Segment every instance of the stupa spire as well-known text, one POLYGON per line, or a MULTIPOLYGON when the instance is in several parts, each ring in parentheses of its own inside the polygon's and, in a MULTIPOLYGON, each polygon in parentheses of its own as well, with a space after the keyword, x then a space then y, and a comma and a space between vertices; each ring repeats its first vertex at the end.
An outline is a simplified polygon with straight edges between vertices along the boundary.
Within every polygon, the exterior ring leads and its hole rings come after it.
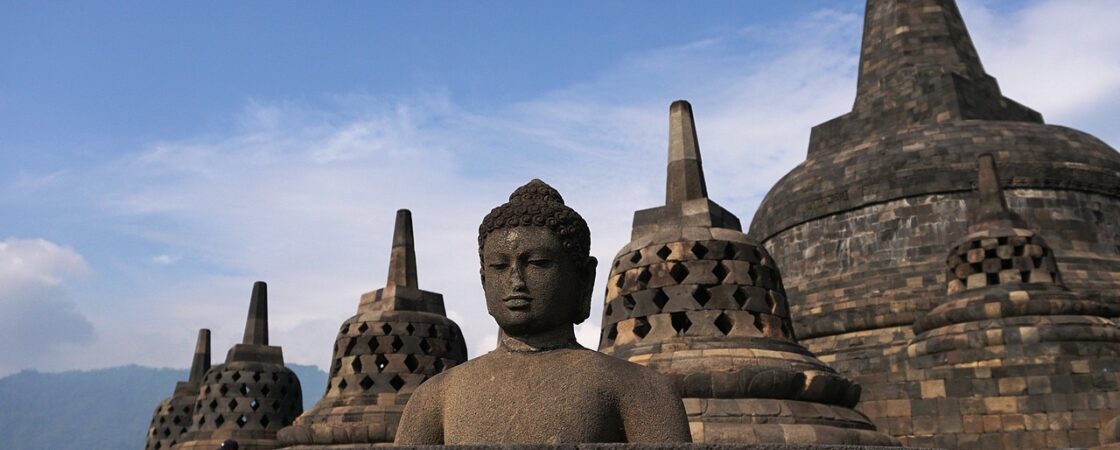
POLYGON ((697 134, 691 105, 686 100, 676 100, 670 108, 669 145, 668 172, 666 190, 666 204, 670 205, 701 198, 708 197, 703 172, 697 134))
POLYGON ((250 345, 261 345, 265 346, 269 345, 268 324, 267 293, 267 284, 261 280, 254 283, 243 340, 243 344, 250 345))
POLYGON ((978 206, 970 211, 970 224, 969 231, 974 232, 982 229, 1014 227, 1024 228, 1025 226, 1021 218, 1009 209, 1000 181, 994 158, 991 154, 984 153, 977 158, 977 180, 978 206))
POLYGON ((189 375, 188 383, 196 385, 201 383, 203 376, 211 368, 211 352, 210 339, 211 335, 210 330, 205 328, 199 330, 196 343, 196 346, 189 375))
POLYGON ((418 288, 417 270, 411 213, 408 209, 397 210, 389 267, 387 286, 400 286, 412 288, 418 288))

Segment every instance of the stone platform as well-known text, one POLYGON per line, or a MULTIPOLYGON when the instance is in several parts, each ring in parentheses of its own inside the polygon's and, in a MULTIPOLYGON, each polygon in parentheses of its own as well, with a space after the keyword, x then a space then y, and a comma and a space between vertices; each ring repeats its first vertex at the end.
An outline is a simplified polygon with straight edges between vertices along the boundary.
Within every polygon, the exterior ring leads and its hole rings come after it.
POLYGON ((659 444, 625 444, 621 443, 607 444, 498 444, 476 445, 422 446, 364 445, 316 446, 300 446, 286 447, 282 450, 875 450, 898 449, 899 447, 798 444, 715 444, 693 443, 659 444))

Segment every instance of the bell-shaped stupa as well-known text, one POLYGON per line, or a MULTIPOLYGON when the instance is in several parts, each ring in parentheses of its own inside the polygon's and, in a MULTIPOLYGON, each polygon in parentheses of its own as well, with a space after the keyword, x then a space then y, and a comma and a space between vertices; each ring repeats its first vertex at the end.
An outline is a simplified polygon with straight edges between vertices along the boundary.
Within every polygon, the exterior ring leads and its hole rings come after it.
POLYGON ((210 369, 203 377, 195 405, 193 421, 189 430, 175 448, 186 450, 213 450, 219 448, 225 440, 236 440, 240 450, 265 450, 280 447, 275 437, 278 430, 291 424, 302 411, 302 394, 299 380, 291 370, 285 367, 281 347, 269 345, 267 302, 267 285, 263 282, 255 282, 253 289, 243 342, 232 347, 227 354, 226 362, 210 369))
POLYGON ((759 207, 748 233, 766 246, 782 267, 799 341, 825 361, 864 386, 864 410, 885 432, 902 435, 908 430, 893 427, 900 405, 887 415, 884 399, 903 388, 897 384, 879 384, 890 367, 891 354, 901 351, 913 336, 911 326, 942 302, 945 287, 943 259, 945 246, 966 234, 969 221, 963 204, 970 200, 975 158, 989 152, 1000 166, 1009 205, 1045 236, 1056 253, 1067 285, 1076 292, 1099 294, 1105 302, 1120 303, 1120 255, 1115 224, 1120 222, 1120 154, 1096 137, 1070 128, 1046 124, 1039 113, 1006 97, 995 79, 984 68, 955 0, 867 0, 855 102, 850 112, 812 128, 806 159, 775 184, 759 207))
POLYGON ((393 443, 401 414, 412 392, 427 379, 467 360, 465 341, 457 324, 446 317, 442 294, 420 290, 418 284, 411 212, 402 208, 397 213, 386 287, 362 295, 357 313, 342 324, 334 348, 327 389, 322 399, 296 420, 294 425, 281 431, 279 438, 284 445, 312 448, 318 445, 393 443))
POLYGON ((970 222, 967 235, 950 247, 946 269, 947 293, 940 304, 914 323, 915 337, 893 364, 886 381, 903 386, 882 395, 885 404, 904 404, 908 407, 893 414, 878 410, 877 415, 890 417, 903 443, 911 446, 974 449, 991 449, 1089 447, 1099 444, 1108 423, 1120 408, 1120 329, 1112 319, 1120 308, 1094 294, 1084 295, 1066 288, 1052 248, 1016 214, 1008 209, 992 155, 979 156, 978 200, 969 207, 970 222))
POLYGON ((713 443, 776 443, 890 445, 895 440, 878 432, 865 416, 853 409, 860 397, 860 387, 841 376, 800 345, 795 338, 779 270, 767 250, 743 233, 739 219, 707 197, 692 108, 685 100, 671 105, 668 174, 665 206, 635 212, 631 242, 620 251, 614 261, 608 281, 600 350, 611 355, 652 367, 674 379, 683 398, 695 441, 713 443))
POLYGON ((178 443, 182 435, 187 432, 192 421, 194 408, 198 395, 200 385, 205 373, 210 369, 211 361, 210 336, 210 329, 200 329, 198 335, 192 363, 187 381, 177 383, 173 392, 172 396, 160 402, 153 415, 149 428, 145 450, 169 449, 178 443))

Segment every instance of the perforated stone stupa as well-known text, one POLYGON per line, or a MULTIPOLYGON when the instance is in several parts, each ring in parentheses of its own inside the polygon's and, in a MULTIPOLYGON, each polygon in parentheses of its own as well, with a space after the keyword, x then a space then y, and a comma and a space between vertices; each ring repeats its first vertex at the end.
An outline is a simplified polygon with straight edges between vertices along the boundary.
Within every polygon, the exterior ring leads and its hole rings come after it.
POLYGON ((357 314, 342 323, 334 348, 327 389, 323 398, 279 435, 281 442, 294 448, 314 448, 314 444, 393 443, 402 411, 414 390, 428 378, 467 360, 466 346, 459 326, 446 317, 442 294, 419 290, 418 284, 411 212, 402 208, 397 213, 386 287, 362 295, 357 314))
MULTIPOLYGON (((749 235, 763 243, 782 267, 795 330, 802 343, 837 370, 864 386, 864 405, 897 398, 904 385, 887 380, 891 354, 901 351, 914 336, 912 325, 943 302, 946 283, 943 257, 946 246, 969 232, 965 204, 971 200, 976 157, 990 153, 1000 168, 1009 208, 1027 221, 1058 257, 1054 258, 1065 285, 1077 293, 1099 296, 1104 303, 1117 303, 1120 281, 1120 153, 1089 134, 1043 123, 1040 114, 1003 96, 995 79, 985 72, 954 0, 868 0, 856 98, 852 112, 812 128, 807 158, 773 187, 756 212, 749 235)), ((906 424, 893 419, 922 414, 897 401, 891 409, 863 409, 882 431, 899 436, 911 434, 906 424)))
POLYGON ((267 285, 263 282, 255 282, 253 289, 243 342, 235 345, 228 351, 225 363, 211 368, 203 377, 194 410, 194 418, 189 430, 175 448, 185 450, 215 450, 228 438, 237 441, 240 450, 264 450, 277 448, 276 432, 291 423, 302 413, 302 395, 299 380, 291 370, 285 367, 281 347, 269 345, 267 305, 267 285))
POLYGON ((893 439, 877 432, 866 417, 852 409, 860 398, 860 387, 841 376, 796 342, 780 274, 767 250, 741 232, 740 220, 707 197, 691 105, 679 100, 670 107, 670 135, 666 206, 635 212, 632 241, 617 254, 608 282, 600 351, 654 368, 673 377, 683 399, 695 442, 892 445, 893 439))
POLYGON ((947 298, 913 325, 916 336, 892 366, 889 380, 903 387, 886 395, 887 399, 863 405, 867 410, 890 409, 894 403, 905 403, 909 409, 887 419, 907 445, 970 449, 996 449, 1090 447, 1100 443, 1099 433, 1120 411, 1120 328, 1110 318, 1120 313, 1120 307, 1103 301, 1096 295, 1083 295, 1070 290, 1063 282, 1052 248, 1016 214, 1008 210, 992 156, 984 155, 979 158, 978 201, 968 206, 972 216, 968 235, 951 246, 947 261, 947 298))
POLYGON ((206 329, 199 330, 192 363, 187 381, 177 383, 173 392, 172 396, 160 402, 153 415, 149 428, 145 450, 152 450, 169 449, 179 442, 180 437, 187 432, 192 421, 195 404, 197 400, 200 385, 205 374, 211 367, 210 330, 206 329))

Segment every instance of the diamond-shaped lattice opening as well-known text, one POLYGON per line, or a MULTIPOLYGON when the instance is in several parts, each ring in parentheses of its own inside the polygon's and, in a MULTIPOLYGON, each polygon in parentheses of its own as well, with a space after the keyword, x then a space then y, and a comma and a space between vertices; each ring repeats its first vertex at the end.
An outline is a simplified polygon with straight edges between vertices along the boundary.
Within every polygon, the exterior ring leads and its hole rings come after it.
POLYGON ((382 354, 378 354, 375 360, 375 363, 378 368, 379 372, 384 370, 386 366, 387 366, 389 362, 386 357, 382 354))
POLYGON ((234 373, 231 378, 232 378, 233 381, 236 381, 240 380, 241 376, 240 372, 234 372, 234 373))
POLYGON ((261 388, 261 392, 263 396, 268 396, 269 392, 270 392, 270 388, 266 385, 261 388))
POLYGON ((252 378, 254 382, 259 382, 261 378, 261 376, 260 372, 254 372, 252 378))
POLYGON ((262 417, 259 422, 260 423, 262 427, 267 428, 270 422, 270 421, 267 416, 262 416, 262 417))
POLYGON ((388 323, 384 323, 381 328, 383 332, 385 335, 389 335, 392 331, 392 326, 388 323))
POLYGON ((652 275, 648 268, 642 268, 638 275, 637 280, 643 285, 648 283, 652 277, 652 275))
POLYGON ((221 385, 219 389, 219 393, 223 396, 227 395, 229 391, 228 387, 227 386, 223 384, 224 385, 221 385))
POLYGON ((670 316, 672 326, 679 336, 683 336, 691 326, 693 324, 685 312, 673 312, 670 316))
POLYGON ((369 349, 370 353, 375 353, 375 352, 379 345, 378 339, 375 337, 371 336, 369 340, 367 345, 369 349))
POLYGON ((410 372, 415 372, 419 366, 419 362, 414 355, 410 354, 405 358, 404 363, 410 372))
POLYGON ((615 286, 619 288, 623 287, 625 283, 625 277, 623 274, 619 274, 615 279, 615 286))
POLYGON ((222 415, 218 415, 214 418, 214 422, 216 426, 217 427, 221 427, 223 423, 224 424, 225 420, 223 416, 222 415))
POLYGON ((663 290, 658 289, 654 295, 650 300, 657 306, 659 311, 663 309, 669 300, 669 297, 665 294, 663 290))
POLYGON ((274 400, 271 406, 272 406, 273 411, 279 411, 281 405, 280 404, 279 400, 274 400))
POLYGON ((699 259, 703 259, 704 257, 709 251, 705 246, 697 242, 691 247, 690 251, 699 259))
POLYGON ((403 340, 398 336, 394 336, 391 346, 393 352, 399 352, 400 350, 403 346, 403 340))
POLYGON ((713 273, 716 277, 719 283, 723 283, 726 278, 729 274, 728 269, 724 266, 722 262, 718 264, 713 268, 713 273))
POLYGON ((367 391, 374 385, 374 381, 368 376, 364 376, 360 381, 359 384, 362 388, 362 389, 367 391))
POLYGON ((723 313, 718 315, 714 322, 715 326, 725 335, 728 335, 731 331, 733 327, 733 322, 730 317, 723 313))
POLYGON ((671 249, 666 246, 662 246, 656 253, 659 258, 663 260, 665 260, 671 255, 672 251, 671 249))
POLYGON ((708 290, 704 287, 698 287, 696 291, 692 295, 698 304, 702 307, 706 305, 711 298, 711 295, 708 290))
POLYGON ((633 333, 640 338, 644 338, 651 330, 651 326, 648 320, 644 317, 640 317, 635 320, 635 324, 633 328, 633 333))
POLYGON ((341 379, 337 385, 340 390, 345 390, 348 385, 347 381, 345 379, 341 379))
POLYGON ((636 303, 632 295, 624 295, 622 298, 622 303, 624 308, 628 311, 632 311, 635 307, 636 303))
POLYGON ((442 372, 444 368, 444 364, 442 360, 442 358, 436 358, 434 362, 433 363, 433 367, 436 372, 442 372))
POLYGON ((250 408, 254 411, 255 411, 259 408, 260 404, 258 400, 255 399, 250 402, 250 408))
POLYGON ((354 357, 352 361, 351 366, 352 368, 355 373, 360 373, 362 370, 362 365, 360 357, 354 357))
POLYGON ((215 375, 215 381, 220 381, 222 378, 222 374, 223 373, 219 372, 215 375))
POLYGON ((737 246, 730 242, 724 247, 722 259, 734 259, 737 255, 737 246))
POLYGON ((211 411, 213 411, 217 409, 218 403, 216 399, 215 399, 211 401, 208 406, 211 411))
POLYGON ((359 333, 365 333, 367 330, 368 332, 369 327, 367 323, 363 322, 358 328, 359 333))
POLYGON ((349 338, 348 337, 344 355, 351 355, 353 354, 353 350, 359 340, 356 338, 349 338))
POLYGON ((630 263, 637 264, 641 259, 641 255, 640 251, 635 251, 632 255, 630 259, 630 263))
POLYGON ((244 425, 248 423, 248 418, 246 415, 242 415, 237 418, 236 422, 239 427, 244 427, 244 425))
POLYGON ((390 385, 394 388, 394 390, 398 391, 405 385, 405 381, 398 375, 394 375, 390 381, 389 380, 390 385))
POLYGON ((688 277, 689 272, 685 265, 680 263, 675 263, 670 270, 670 276, 678 283, 682 282, 688 277))
POLYGON ((423 353, 424 352, 425 354, 429 354, 431 350, 431 346, 427 338, 420 340, 419 347, 423 353))
POLYGON ((247 384, 242 384, 239 389, 239 390, 243 396, 247 396, 250 394, 251 390, 247 384))
POLYGON ((344 323, 340 328, 339 334, 344 334, 348 333, 350 325, 348 323, 344 323))
POLYGON ((761 314, 754 314, 753 326, 760 331, 765 331, 765 328, 761 314))
POLYGON ((414 324, 409 323, 406 327, 406 331, 409 335, 413 335, 415 328, 413 325, 414 324))
POLYGON ((278 382, 279 380, 279 374, 275 372, 274 371, 271 375, 273 382, 278 382))
POLYGON ((607 303, 604 310, 604 315, 608 317, 612 315, 613 313, 613 302, 611 303, 607 303))
POLYGON ((617 337, 617 324, 611 324, 608 328, 606 335, 608 342, 613 342, 617 337))

